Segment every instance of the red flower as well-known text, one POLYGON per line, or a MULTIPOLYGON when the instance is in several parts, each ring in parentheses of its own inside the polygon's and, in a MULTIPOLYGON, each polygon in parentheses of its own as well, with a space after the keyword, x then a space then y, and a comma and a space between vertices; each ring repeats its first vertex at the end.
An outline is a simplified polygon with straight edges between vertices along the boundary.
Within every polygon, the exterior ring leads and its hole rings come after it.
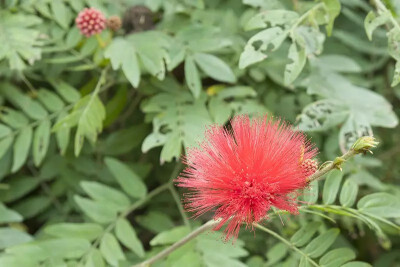
POLYGON ((237 237, 242 223, 246 223, 246 227, 267 217, 267 213, 272 206, 294 214, 298 213, 296 198, 299 190, 307 185, 306 179, 310 173, 309 169, 304 170, 302 163, 314 157, 317 152, 302 133, 292 130, 290 125, 273 120, 267 117, 251 119, 246 116, 238 116, 231 121, 232 130, 219 126, 213 126, 206 133, 206 137, 199 147, 189 150, 185 162, 188 166, 181 174, 176 181, 178 186, 189 189, 189 193, 184 194, 187 211, 194 212, 195 218, 215 208, 214 219, 222 218, 222 222, 213 230, 219 230, 228 220, 229 222, 225 230, 227 241, 233 235, 237 237))
POLYGON ((105 17, 102 12, 94 8, 86 8, 80 12, 77 17, 76 20, 77 27, 80 29, 81 33, 87 37, 89 37, 92 35, 100 33, 105 29, 106 25, 106 21, 105 17))

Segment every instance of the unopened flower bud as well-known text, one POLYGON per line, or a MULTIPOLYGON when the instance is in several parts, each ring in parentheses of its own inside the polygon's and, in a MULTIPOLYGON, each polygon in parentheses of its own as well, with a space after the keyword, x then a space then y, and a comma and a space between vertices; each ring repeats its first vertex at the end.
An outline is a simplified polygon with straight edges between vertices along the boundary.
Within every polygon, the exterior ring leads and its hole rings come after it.
POLYGON ((302 168, 306 173, 309 176, 315 173, 318 169, 318 162, 315 160, 311 159, 307 159, 303 161, 301 165, 302 168))
POLYGON ((122 22, 120 17, 118 16, 112 16, 108 18, 106 23, 108 28, 113 31, 116 31, 120 29, 122 25, 122 22))
POLYGON ((369 150, 372 148, 374 148, 380 143, 378 142, 377 142, 373 136, 362 136, 364 137, 360 137, 353 145, 351 149, 352 149, 357 153, 364 153, 369 152, 373 153, 369 150))
POLYGON ((77 17, 75 21, 78 28, 80 29, 81 33, 87 37, 89 37, 95 34, 101 33, 105 28, 105 26, 106 20, 102 12, 94 8, 86 8, 80 12, 77 17))

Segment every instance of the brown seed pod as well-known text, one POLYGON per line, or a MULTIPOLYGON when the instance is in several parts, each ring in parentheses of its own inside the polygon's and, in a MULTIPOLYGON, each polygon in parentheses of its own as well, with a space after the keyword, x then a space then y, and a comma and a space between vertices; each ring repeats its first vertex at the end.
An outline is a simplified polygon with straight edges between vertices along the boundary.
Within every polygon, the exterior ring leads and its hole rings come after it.
POLYGON ((122 25, 122 22, 120 17, 118 16, 112 16, 107 19, 106 24, 109 29, 113 31, 116 31, 120 29, 122 25))

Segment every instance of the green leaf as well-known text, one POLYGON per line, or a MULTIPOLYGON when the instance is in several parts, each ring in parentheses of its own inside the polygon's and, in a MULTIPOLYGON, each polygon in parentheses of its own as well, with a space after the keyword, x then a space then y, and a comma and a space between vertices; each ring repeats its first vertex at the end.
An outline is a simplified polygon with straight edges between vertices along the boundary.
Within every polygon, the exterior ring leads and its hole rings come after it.
POLYGON ((112 158, 106 158, 105 163, 107 167, 110 171, 121 187, 126 193, 135 198, 140 198, 144 197, 147 193, 147 189, 145 185, 142 181, 133 170, 132 170, 126 165, 116 159, 112 158))
POLYGON ((128 91, 126 87, 120 87, 111 99, 107 102, 106 107, 106 118, 104 122, 104 126, 106 127, 114 123, 119 117, 126 106, 127 102, 128 95, 128 91))
POLYGON ((388 22, 390 18, 391 15, 390 12, 386 13, 383 13, 378 16, 375 15, 374 11, 370 11, 366 17, 365 16, 364 25, 365 29, 369 40, 372 40, 372 35, 375 29, 380 26, 388 22))
POLYGON ((340 200, 341 205, 347 207, 351 207, 355 202, 357 197, 358 189, 358 184, 351 179, 347 179, 344 183, 341 191, 339 200, 340 200))
POLYGON ((153 246, 164 245, 168 245, 174 243, 178 241, 185 236, 190 233, 190 229, 189 229, 185 226, 180 226, 174 228, 170 230, 165 231, 158 234, 150 241, 150 245, 153 246))
POLYGON ((330 204, 334 203, 336 198, 339 191, 340 184, 343 176, 343 173, 339 170, 332 170, 327 176, 324 186, 322 198, 324 204, 330 204))
POLYGON ((11 70, 22 70, 26 68, 26 63, 32 64, 41 58, 41 49, 39 48, 42 44, 39 40, 40 32, 30 27, 39 24, 43 21, 38 17, 21 13, 13 13, 3 9, 0 12, 0 28, 3 29, 0 33, 0 43, 2 44, 0 48, 0 61, 3 57, 8 59, 8 64, 11 70))
POLYGON ((262 31, 250 38, 245 47, 240 57, 239 64, 239 68, 243 69, 250 65, 261 61, 267 58, 266 52, 274 51, 278 49, 286 38, 289 32, 283 30, 279 27, 273 27, 262 31), (271 51, 266 49, 272 46, 271 51))
POLYGON ((400 61, 397 61, 395 67, 393 79, 391 85, 393 87, 397 86, 400 82, 400 61))
POLYGON ((319 195, 319 188, 318 181, 314 181, 309 184, 309 187, 304 190, 303 193, 302 197, 305 202, 311 204, 313 204, 317 202, 319 195))
POLYGON ((0 228, 0 250, 13 246, 31 241, 32 237, 28 234, 24 232, 11 228, 0 228))
POLYGON ((214 122, 221 125, 226 123, 229 119, 233 111, 232 110, 226 102, 218 98, 215 97, 210 99, 209 106, 209 110, 210 114, 213 118, 214 122))
POLYGON ((8 136, 0 140, 0 158, 4 158, 3 157, 10 147, 14 140, 13 136, 11 135, 8 136))
POLYGON ((323 256, 318 263, 322 266, 327 267, 332 267, 341 266, 345 263, 351 260, 355 259, 356 256, 352 249, 346 248, 339 248, 330 251, 323 256))
POLYGON ((299 17, 298 13, 288 10, 267 10, 263 11, 250 19, 246 24, 244 28, 247 31, 262 28, 266 28, 269 26, 274 27, 280 25, 287 26, 293 24, 299 17))
MULTIPOLYGON (((214 55, 201 53, 194 54, 194 59, 204 73, 205 73, 210 77, 218 81, 232 83, 236 82, 236 78, 230 67, 223 61, 214 55)), ((185 75, 186 73, 186 67, 185 69, 185 75)))
POLYGON ((27 128, 23 128, 16 138, 13 150, 13 164, 11 170, 11 172, 15 172, 19 170, 25 162, 27 159, 29 151, 31 144, 33 132, 31 127, 25 127, 27 128))
POLYGON ((86 261, 85 267, 104 267, 105 265, 104 261, 100 252, 98 249, 91 249, 93 250, 89 253, 87 263, 86 261))
POLYGON ((0 204, 0 224, 10 223, 15 222, 21 222, 23 219, 23 217, 18 213, 12 210, 7 208, 6 206, 1 203, 0 204))
POLYGON ((104 229, 99 225, 94 223, 59 223, 51 225, 45 227, 43 231, 47 234, 56 237, 67 238, 65 237, 78 238, 83 238, 92 241, 101 235, 104 229))
POLYGON ((82 211, 89 217, 95 221, 101 223, 109 223, 113 221, 114 221, 117 216, 117 211, 116 211, 114 206, 111 206, 104 203, 95 202, 95 201, 75 195, 74 198, 75 201, 82 211))
POLYGON ((126 195, 115 189, 98 182, 82 181, 80 184, 84 191, 92 198, 96 201, 114 206, 115 209, 119 211, 125 210, 130 205, 130 201, 126 195))
POLYGON ((113 39, 112 43, 109 45, 104 53, 105 58, 109 58, 111 62, 112 68, 115 70, 122 68, 122 70, 129 81, 134 87, 138 87, 140 80, 140 70, 136 54, 136 50, 132 44, 124 39, 120 38, 115 38, 117 39, 113 39))
POLYGON ((336 228, 334 228, 325 232, 311 241, 306 247, 304 251, 306 253, 311 257, 314 258, 320 257, 333 243, 336 239, 339 234, 340 230, 336 228))
POLYGON ((16 200, 24 196, 36 188, 39 184, 40 180, 36 177, 16 176, 18 177, 13 177, 8 183, 9 189, 1 194, 0 195, 0 201, 2 201, 6 203, 15 201, 16 200))
POLYGON ((53 112, 57 112, 63 109, 64 105, 64 103, 58 95, 53 92, 42 88, 38 90, 37 95, 38 100, 50 111, 53 112))
POLYGON ((136 221, 143 227, 154 233, 159 233, 170 229, 174 227, 174 223, 171 219, 167 214, 155 211, 150 211, 149 213, 144 215, 138 216, 136 217, 136 221))
POLYGON ((51 84, 56 90, 58 94, 60 94, 63 99, 69 103, 76 103, 81 97, 79 92, 73 87, 65 82, 61 80, 52 79, 48 79, 51 84))
POLYGON ((47 152, 50 140, 50 120, 47 120, 47 119, 42 121, 36 129, 34 134, 33 141, 33 158, 35 166, 39 166, 42 162, 47 152))
POLYGON ((335 18, 340 14, 341 6, 340 1, 338 0, 323 0, 323 2, 327 11, 328 17, 329 15, 329 20, 327 26, 326 25, 327 35, 330 36, 331 35, 335 18))
POLYGON ((15 129, 21 128, 26 126, 29 122, 28 118, 22 113, 18 111, 16 111, 6 107, 3 107, 2 110, 1 117, 0 117, 2 121, 13 128, 17 128, 15 129))
POLYGON ((373 215, 385 218, 400 218, 400 212, 399 205, 400 207, 400 202, 399 198, 393 195, 387 193, 381 192, 379 193, 375 193, 365 196, 358 201, 357 207, 360 211, 373 214, 373 215))
POLYGON ((65 29, 67 29, 69 26, 71 16, 68 14, 70 14, 70 10, 67 8, 62 0, 54 0, 50 2, 51 4, 51 8, 54 15, 53 17, 58 24, 65 29))
POLYGON ((373 266, 369 264, 364 262, 356 261, 351 261, 353 262, 349 262, 341 266, 342 267, 371 267, 373 266))
POLYGON ((37 195, 30 197, 23 200, 15 205, 13 205, 13 209, 14 209, 24 217, 24 219, 28 219, 33 217, 41 213, 47 209, 51 204, 51 199, 47 197, 37 195))
POLYGON ((81 257, 90 249, 91 245, 89 241, 85 239, 81 238, 58 238, 56 239, 50 239, 36 242, 37 245, 45 251, 48 257, 56 258, 71 259, 78 259, 81 257))
POLYGON ((184 69, 186 82, 189 88, 192 93, 196 98, 199 97, 201 90, 202 86, 200 77, 196 66, 192 57, 188 56, 185 60, 184 69))
POLYGON ((112 266, 119 266, 118 261, 123 259, 124 261, 125 257, 121 248, 118 242, 115 237, 111 234, 110 233, 106 233, 101 240, 99 249, 101 253, 107 262, 112 266))
MULTIPOLYGON (((68 127, 59 127, 61 128, 56 131, 56 138, 57 144, 60 150, 61 155, 64 155, 68 147, 69 142, 70 138, 70 128, 68 127)), ((61 121, 67 117, 69 115, 65 112, 61 112, 57 119, 57 123, 61 121)))
POLYGON ((288 247, 286 244, 280 243, 278 243, 272 247, 267 251, 266 256, 268 260, 266 264, 269 266, 272 266, 282 260, 287 255, 288 251, 288 247))
POLYGON ((120 242, 131 250, 137 255, 141 258, 143 258, 145 254, 145 252, 142 244, 140 240, 137 236, 135 231, 129 222, 125 219, 121 218, 116 222, 115 231, 116 236, 120 242))
POLYGON ((306 62, 306 58, 305 49, 303 48, 302 47, 300 51, 298 51, 297 46, 295 42, 294 42, 290 45, 288 57, 288 58, 293 62, 286 65, 284 75, 284 81, 285 85, 289 85, 290 84, 298 77, 304 67, 306 62))
POLYGON ((319 227, 322 224, 319 222, 312 222, 307 224, 301 228, 292 236, 290 240, 291 242, 292 243, 298 247, 304 246, 306 244, 311 240, 312 236, 317 232, 319 227))

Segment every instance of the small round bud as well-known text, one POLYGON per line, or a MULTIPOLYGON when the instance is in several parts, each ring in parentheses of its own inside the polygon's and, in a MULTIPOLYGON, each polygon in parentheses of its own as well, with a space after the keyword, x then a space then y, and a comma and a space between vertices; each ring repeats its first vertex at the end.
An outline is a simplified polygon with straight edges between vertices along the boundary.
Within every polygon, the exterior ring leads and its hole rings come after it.
POLYGON ((84 8, 78 15, 75 21, 78 28, 80 29, 81 33, 87 37, 89 37, 95 34, 101 33, 105 28, 106 26, 106 21, 105 17, 102 12, 94 8, 84 8))
POLYGON ((108 18, 106 23, 107 27, 113 31, 116 31, 120 29, 122 25, 122 22, 120 17, 118 16, 112 16, 108 18))
POLYGON ((308 176, 314 174, 318 169, 318 162, 315 160, 311 159, 307 159, 303 161, 301 165, 302 169, 306 172, 308 176))

